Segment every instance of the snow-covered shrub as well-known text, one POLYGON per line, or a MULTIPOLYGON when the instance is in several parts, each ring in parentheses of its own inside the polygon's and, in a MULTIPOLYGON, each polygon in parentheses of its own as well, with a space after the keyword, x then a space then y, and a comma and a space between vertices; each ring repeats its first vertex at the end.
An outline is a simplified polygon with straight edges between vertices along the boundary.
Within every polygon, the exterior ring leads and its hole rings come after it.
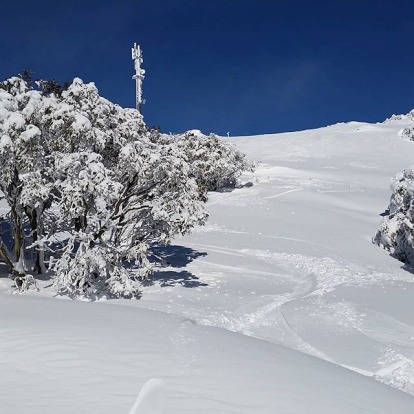
POLYGON ((204 199, 206 195, 207 191, 214 191, 220 188, 235 186, 242 172, 253 169, 253 163, 249 162, 244 154, 238 150, 235 146, 227 142, 223 139, 213 134, 207 136, 203 134, 198 130, 190 130, 183 134, 177 135, 160 135, 155 139, 165 143, 171 142, 176 144, 187 161, 190 166, 190 173, 195 179, 199 188, 200 197, 204 199))
POLYGON ((411 166, 395 177, 391 186, 392 193, 387 215, 383 220, 373 240, 378 245, 386 249, 399 260, 405 263, 414 264, 414 166, 411 166))
POLYGON ((63 291, 74 294, 108 293, 114 295, 136 295, 141 281, 150 275, 152 270, 148 258, 148 246, 152 243, 169 243, 173 235, 186 233, 196 225, 203 224, 207 218, 192 169, 177 140, 166 142, 153 141, 138 111, 122 108, 101 97, 93 83, 85 84, 77 78, 64 90, 57 92, 31 89, 21 77, 15 77, 0 83, 0 189, 10 208, 8 218, 12 227, 12 244, 0 236, 0 255, 10 268, 10 272, 23 277, 30 267, 25 254, 30 246, 36 255, 34 267, 37 272, 44 272, 44 251, 50 252, 49 268, 54 271, 55 284, 63 291), (57 240, 62 244, 57 250, 57 240))
POLYGON ((398 121, 404 120, 405 121, 414 121, 414 109, 412 110, 406 114, 400 114, 398 115, 394 114, 390 117, 385 120, 384 123, 388 123, 398 121))
POLYGON ((411 141, 414 141, 414 125, 410 125, 410 126, 403 129, 401 133, 401 138, 411 141))
MULTIPOLYGON (((384 123, 387 123, 399 121, 407 121, 412 123, 414 120, 414 109, 412 110, 406 114, 400 115, 393 115, 385 120, 384 123)), ((411 124, 411 125, 405 128, 401 131, 401 138, 406 140, 413 141, 414 141, 414 124, 411 124)))

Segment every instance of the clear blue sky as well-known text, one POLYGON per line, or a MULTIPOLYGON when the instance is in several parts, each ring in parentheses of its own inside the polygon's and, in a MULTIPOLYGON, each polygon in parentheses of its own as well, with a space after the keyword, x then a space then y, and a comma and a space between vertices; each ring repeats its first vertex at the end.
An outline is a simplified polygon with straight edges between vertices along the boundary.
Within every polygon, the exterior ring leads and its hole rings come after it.
POLYGON ((405 113, 414 108, 414 1, 350 0, 345 1, 299 0, 146 0, 20 1, 16 2, 0 0, 2 15, 0 22, 0 77, 5 78, 20 72, 24 68, 33 68, 36 77, 53 78, 63 82, 78 76, 85 81, 94 81, 103 96, 123 106, 134 107, 133 65, 130 49, 135 41, 143 48, 145 74, 144 93, 147 102, 142 110, 148 126, 159 125, 164 132, 178 132, 196 128, 208 133, 243 135, 308 129, 344 121, 359 120, 371 122, 381 121, 394 113, 405 113))

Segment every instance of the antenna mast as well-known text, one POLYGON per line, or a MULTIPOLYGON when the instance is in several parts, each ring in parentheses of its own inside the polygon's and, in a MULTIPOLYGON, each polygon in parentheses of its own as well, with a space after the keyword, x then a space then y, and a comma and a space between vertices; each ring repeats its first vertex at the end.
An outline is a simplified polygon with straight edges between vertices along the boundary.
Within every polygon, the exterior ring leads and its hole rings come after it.
POLYGON ((132 49, 132 60, 134 60, 135 74, 132 78, 136 80, 136 108, 141 114, 141 106, 143 102, 142 95, 142 83, 145 76, 145 70, 141 68, 141 64, 143 63, 142 52, 139 45, 135 43, 132 49))

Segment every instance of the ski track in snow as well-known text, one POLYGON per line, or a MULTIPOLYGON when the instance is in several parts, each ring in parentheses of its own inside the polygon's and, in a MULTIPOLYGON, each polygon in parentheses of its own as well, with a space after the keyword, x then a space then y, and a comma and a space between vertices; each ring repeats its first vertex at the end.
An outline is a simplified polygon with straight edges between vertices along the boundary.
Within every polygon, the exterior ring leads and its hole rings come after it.
POLYGON ((280 197, 293 192, 299 191, 302 189, 300 188, 294 188, 296 189, 288 190, 286 191, 279 194, 278 194, 271 196, 264 197, 264 199, 270 199, 280 197))
MULTIPOLYGON (((414 340, 414 328, 398 321, 385 314, 368 309, 361 309, 353 303, 334 299, 335 290, 342 286, 360 287, 379 286, 398 283, 413 283, 414 279, 407 271, 393 269, 388 272, 374 266, 361 266, 343 259, 338 251, 328 245, 302 238, 276 235, 259 235, 263 238, 276 239, 299 243, 327 253, 331 257, 321 257, 251 248, 239 249, 210 244, 192 243, 194 248, 221 255, 225 260, 216 261, 197 259, 199 274, 213 289, 219 289, 224 275, 235 274, 251 280, 266 279, 266 283, 275 283, 282 278, 292 284, 290 291, 279 294, 268 294, 247 299, 236 309, 205 309, 197 314, 193 309, 187 314, 200 324, 219 327, 280 344, 337 364, 409 393, 414 394, 414 340), (378 357, 370 366, 358 366, 358 361, 343 360, 328 347, 322 350, 321 344, 315 343, 300 321, 303 316, 317 319, 317 329, 322 329, 325 335, 353 335, 364 338, 376 344, 378 357), (224 265, 232 257, 248 258, 250 264, 248 268, 232 264, 224 265), (260 263, 265 263, 267 269, 274 267, 275 271, 262 270, 260 263), (297 315, 291 310, 298 307, 297 315), (324 299, 330 294, 329 300, 324 299)), ((214 196, 211 205, 222 204, 226 206, 262 206, 269 202, 276 202, 304 190, 330 195, 356 193, 362 194, 366 191, 364 185, 357 181, 350 183, 346 181, 327 179, 321 174, 291 169, 277 168, 262 165, 248 180, 260 185, 272 184, 272 189, 276 193, 256 198, 246 191, 237 191, 214 196), (282 177, 275 175, 282 172, 282 177)), ((206 227, 195 231, 199 233, 222 234, 224 239, 227 235, 236 234, 254 237, 254 233, 232 229, 222 225, 208 223, 206 227)), ((349 163, 349 167, 370 170, 377 168, 356 162, 349 163)), ((342 347, 341 343, 332 341, 332 347, 342 347)))
MULTIPOLYGON (((341 301, 324 301, 324 296, 335 291, 339 286, 356 286, 365 287, 386 282, 414 282, 410 275, 405 271, 385 273, 372 266, 368 268, 326 257, 320 258, 298 254, 278 253, 267 250, 249 249, 240 249, 202 244, 195 244, 192 246, 230 257, 248 257, 251 262, 264 262, 278 267, 278 273, 249 268, 249 278, 275 278, 283 268, 282 276, 296 283, 291 292, 274 295, 264 295, 248 302, 233 310, 204 310, 198 315, 192 311, 187 314, 199 324, 218 327, 261 339, 269 340, 342 366, 373 378, 414 395, 414 328, 375 311, 355 308, 354 304, 341 301), (375 341, 382 350, 382 355, 377 361, 378 369, 370 370, 341 362, 308 341, 289 319, 284 310, 288 304, 302 306, 304 300, 312 300, 312 306, 305 309, 306 313, 332 324, 332 329, 340 329, 351 332, 355 331, 375 341), (413 355, 404 353, 400 347, 410 347, 413 355), (316 312, 311 309, 317 303, 316 312)), ((246 268, 215 263, 202 259, 197 259, 198 265, 212 270, 202 277, 213 288, 219 288, 223 274, 235 273, 242 275, 246 272, 246 268)), ((178 336, 175 340, 176 345, 187 342, 184 337, 178 336)), ((220 232, 226 231, 222 226, 214 230, 220 232)))

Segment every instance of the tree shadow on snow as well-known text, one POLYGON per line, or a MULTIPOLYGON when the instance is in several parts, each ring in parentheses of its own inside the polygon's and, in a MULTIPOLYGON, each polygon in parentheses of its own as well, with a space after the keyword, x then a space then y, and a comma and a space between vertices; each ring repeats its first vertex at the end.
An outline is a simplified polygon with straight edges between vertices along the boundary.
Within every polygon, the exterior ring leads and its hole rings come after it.
POLYGON ((156 271, 150 279, 143 282, 143 286, 150 286, 159 283, 161 287, 171 287, 176 285, 180 285, 186 288, 204 287, 209 285, 206 283, 200 281, 198 277, 187 271, 171 271, 156 271))
POLYGON ((196 259, 200 257, 204 257, 208 254, 205 252, 200 252, 191 248, 179 245, 153 245, 150 249, 150 261, 159 263, 163 266, 168 266, 177 267, 181 268, 186 266, 190 263, 196 259))
POLYGON ((200 257, 205 257, 207 253, 198 251, 188 247, 177 245, 153 245, 150 250, 151 254, 150 261, 154 263, 158 263, 160 266, 168 269, 162 269, 155 271, 152 277, 144 282, 144 286, 153 285, 154 283, 158 283, 163 287, 178 285, 189 288, 208 286, 208 284, 200 281, 198 277, 191 273, 185 270, 175 271, 170 268, 181 268, 185 267, 190 263, 200 257))
MULTIPOLYGON (((406 263, 405 263, 401 266, 401 270, 402 269, 412 274, 414 274, 414 265, 406 263)), ((396 257, 391 254, 390 256, 396 258, 396 257)), ((397 259, 398 261, 398 258, 397 259)))
POLYGON ((213 191, 215 192, 224 193, 228 192, 232 192, 238 189, 245 188, 249 188, 253 186, 254 185, 252 182, 248 182, 244 184, 231 185, 227 185, 222 187, 220 187, 213 191))

